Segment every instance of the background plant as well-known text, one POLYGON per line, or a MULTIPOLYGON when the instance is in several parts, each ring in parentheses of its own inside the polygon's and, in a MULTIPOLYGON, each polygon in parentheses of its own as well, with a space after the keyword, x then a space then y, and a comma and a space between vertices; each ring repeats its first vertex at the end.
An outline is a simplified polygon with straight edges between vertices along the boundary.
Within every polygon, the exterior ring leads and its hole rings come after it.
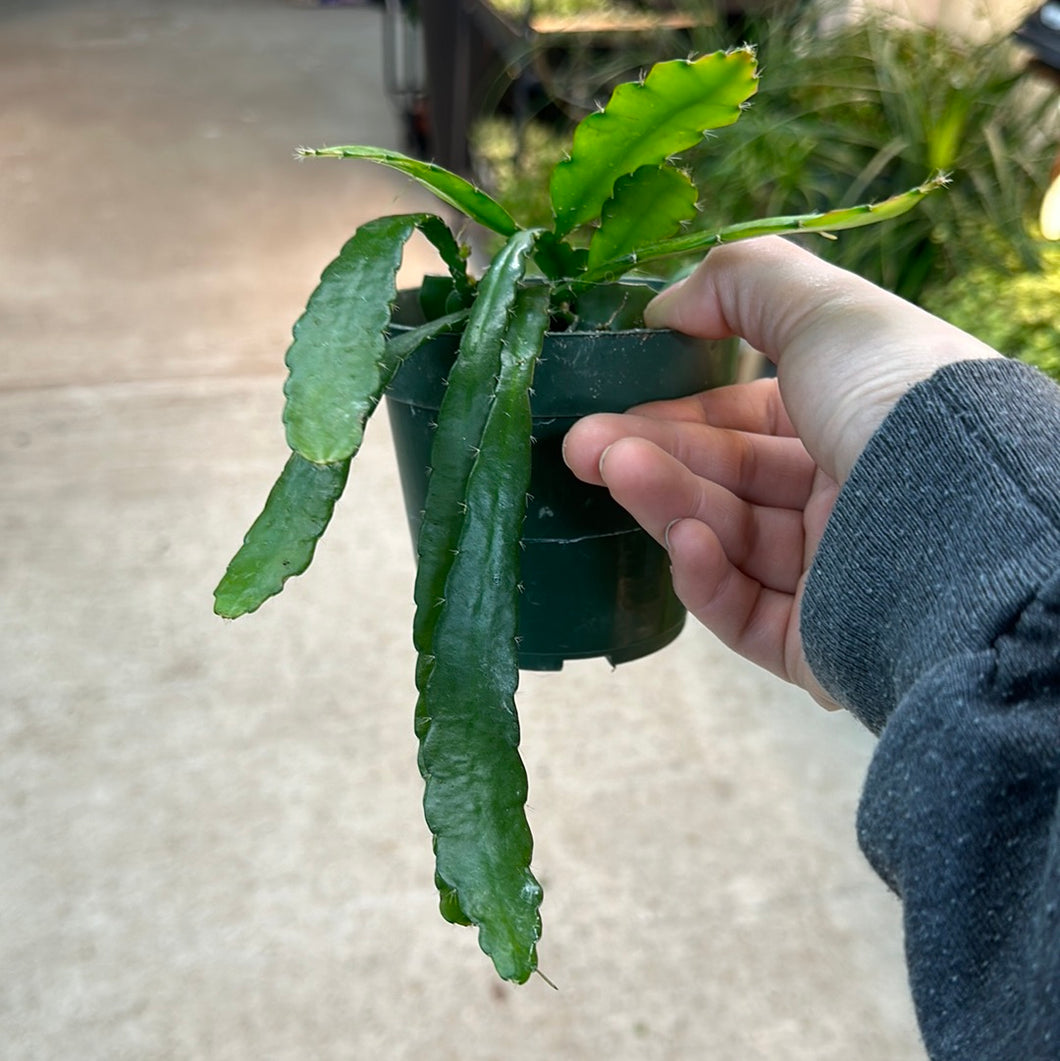
POLYGON ((944 285, 939 285, 928 292, 924 302, 926 308, 979 338, 999 351, 1034 365, 1060 381, 1060 243, 1042 243, 1040 249, 1040 270, 1019 270, 1016 262, 1001 268, 983 264, 975 266, 944 285))
MULTIPOLYGON (((1005 38, 974 44, 946 30, 900 24, 876 15, 842 22, 817 6, 801 4, 733 27, 722 22, 698 31, 694 43, 704 49, 726 45, 735 33, 757 45, 761 67, 769 73, 758 96, 736 125, 721 130, 688 157, 697 184, 705 190, 696 224, 710 228, 718 218, 807 212, 833 205, 883 198, 922 179, 923 173, 945 171, 951 176, 951 189, 893 224, 857 232, 834 244, 817 243, 816 252, 916 302, 932 287, 947 284, 967 268, 997 266, 999 248, 1007 271, 1015 273, 1039 266, 1039 248, 1027 225, 1043 194, 1060 129, 1060 113, 1055 94, 1026 76, 1022 54, 1005 38)), ((553 158, 557 145, 554 122, 508 141, 520 158, 506 169, 501 150, 503 130, 493 121, 474 142, 485 176, 506 203, 537 208, 519 175, 553 158)))
POLYGON ((952 177, 949 191, 896 223, 820 249, 821 254, 916 302, 932 284, 945 283, 969 267, 994 261, 999 246, 1016 269, 1037 268, 1039 251, 1026 223, 1041 201, 1059 129, 1056 96, 1026 78, 1018 51, 1004 38, 975 44, 945 30, 902 25, 875 16, 825 31, 819 19, 804 14, 763 24, 759 29, 760 61, 773 74, 739 128, 718 132, 720 150, 705 152, 695 171, 697 180, 712 187, 718 209, 805 210, 823 202, 854 202, 887 194, 914 173, 944 171, 952 177))

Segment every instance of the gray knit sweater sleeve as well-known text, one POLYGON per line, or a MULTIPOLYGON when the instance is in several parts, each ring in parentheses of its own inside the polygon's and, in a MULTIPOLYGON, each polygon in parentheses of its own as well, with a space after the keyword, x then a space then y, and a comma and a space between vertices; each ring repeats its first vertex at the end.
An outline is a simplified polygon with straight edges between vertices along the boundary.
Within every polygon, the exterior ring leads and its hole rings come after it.
POLYGON ((1060 1059, 1060 389, 1022 364, 1001 360, 950 365, 906 395, 874 436, 840 495, 807 583, 801 622, 807 658, 823 685, 880 737, 862 795, 858 824, 859 840, 872 865, 903 900, 909 977, 925 1044, 933 1059, 1060 1059))

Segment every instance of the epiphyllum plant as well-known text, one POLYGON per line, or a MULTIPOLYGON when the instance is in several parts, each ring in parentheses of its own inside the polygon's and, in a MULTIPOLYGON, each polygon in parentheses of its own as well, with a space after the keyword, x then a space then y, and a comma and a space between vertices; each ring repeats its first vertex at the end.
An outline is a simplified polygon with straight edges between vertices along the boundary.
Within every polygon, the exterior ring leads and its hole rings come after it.
MULTIPOLYGON (((551 230, 522 228, 499 203, 454 173, 391 151, 359 146, 301 150, 301 155, 366 159, 399 170, 428 187, 438 198, 506 240, 479 281, 467 274, 466 252, 440 217, 425 213, 377 218, 361 226, 326 270, 296 325, 287 358, 285 425, 291 457, 215 592, 217 613, 232 618, 251 612, 307 566, 342 491, 365 424, 402 362, 433 337, 451 330, 462 334, 437 421, 427 499, 419 532, 414 643, 418 654, 416 722, 426 818, 433 836, 442 915, 450 921, 479 926, 479 942, 503 978, 523 983, 536 968, 542 891, 530 869, 532 841, 524 812, 527 779, 517 749, 519 735, 514 698, 518 682, 517 620, 520 576, 520 540, 531 460, 530 386, 546 329, 603 326, 580 311, 580 295, 591 290, 599 322, 614 316, 619 303, 600 314, 599 287, 648 262, 766 233, 829 232, 892 218, 908 210, 940 183, 938 179, 884 202, 820 214, 739 222, 706 233, 681 231, 697 212, 697 190, 673 157, 699 143, 707 131, 733 123, 758 84, 754 53, 746 49, 656 64, 642 81, 619 86, 606 106, 578 124, 569 156, 555 167, 549 183, 555 221, 551 230), (391 335, 396 273, 405 242, 417 228, 435 245, 449 270, 434 318, 421 326, 391 335)), ((651 290, 641 286, 641 307, 651 290)))

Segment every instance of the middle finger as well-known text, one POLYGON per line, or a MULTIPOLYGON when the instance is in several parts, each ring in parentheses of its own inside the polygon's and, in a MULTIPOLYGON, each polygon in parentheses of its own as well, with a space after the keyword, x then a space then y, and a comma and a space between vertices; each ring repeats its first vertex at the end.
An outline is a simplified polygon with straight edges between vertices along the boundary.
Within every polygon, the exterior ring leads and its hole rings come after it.
POLYGON ((793 594, 803 571, 804 534, 802 510, 753 504, 715 482, 697 475, 671 454, 644 438, 624 437, 608 448, 601 461, 602 478, 614 497, 656 540, 665 545, 667 528, 676 520, 691 518, 707 524, 716 535, 731 563, 767 588, 793 594))

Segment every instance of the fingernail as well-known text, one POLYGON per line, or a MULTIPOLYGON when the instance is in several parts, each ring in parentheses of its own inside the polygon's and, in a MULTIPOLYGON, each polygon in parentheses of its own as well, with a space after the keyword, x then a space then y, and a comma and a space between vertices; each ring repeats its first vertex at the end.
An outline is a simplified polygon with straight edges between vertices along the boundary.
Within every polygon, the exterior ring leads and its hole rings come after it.
POLYGON ((670 553, 670 537, 671 529, 678 523, 683 521, 679 518, 671 521, 666 527, 664 531, 664 546, 667 552, 670 553))
POLYGON ((605 447, 600 456, 598 462, 598 471, 601 477, 602 478, 606 478, 604 472, 604 465, 607 457, 612 447, 613 444, 605 447))
POLYGON ((669 305, 674 299, 685 281, 682 279, 661 292, 652 299, 644 309, 644 323, 650 328, 662 328, 667 326, 669 305))

